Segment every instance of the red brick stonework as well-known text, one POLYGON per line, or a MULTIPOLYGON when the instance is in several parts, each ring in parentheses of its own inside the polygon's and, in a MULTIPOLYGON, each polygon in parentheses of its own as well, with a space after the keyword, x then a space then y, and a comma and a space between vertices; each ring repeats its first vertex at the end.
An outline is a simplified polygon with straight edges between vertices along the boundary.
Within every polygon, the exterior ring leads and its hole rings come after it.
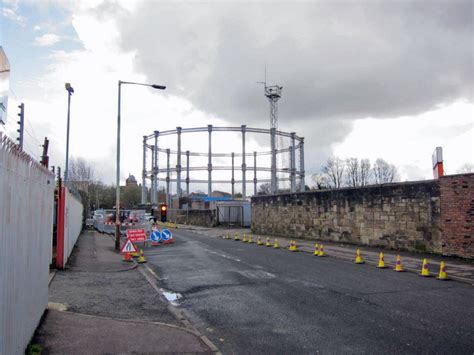
POLYGON ((439 179, 440 191, 440 206, 441 218, 442 240, 442 253, 445 255, 454 255, 474 259, 473 236, 474 232, 474 173, 468 174, 446 176, 439 179))

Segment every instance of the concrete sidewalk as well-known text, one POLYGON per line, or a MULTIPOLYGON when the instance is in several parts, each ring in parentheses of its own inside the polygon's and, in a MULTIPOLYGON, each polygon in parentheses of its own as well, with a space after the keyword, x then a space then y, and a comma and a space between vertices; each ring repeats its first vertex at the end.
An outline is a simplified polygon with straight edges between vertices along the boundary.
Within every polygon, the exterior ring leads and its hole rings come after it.
POLYGON ((126 354, 157 353, 216 353, 203 340, 200 334, 193 328, 189 327, 170 310, 170 305, 159 295, 142 274, 141 266, 121 261, 121 256, 114 252, 114 241, 108 236, 88 230, 81 235, 65 270, 58 271, 50 285, 48 310, 43 321, 36 331, 32 344, 38 344, 42 350, 42 354, 93 354, 116 353, 126 354))
MULTIPOLYGON (((470 284, 474 286, 474 262, 454 257, 447 257, 424 253, 404 252, 372 247, 354 245, 323 241, 312 241, 301 239, 296 239, 298 250, 303 252, 314 253, 314 242, 323 243, 325 252, 328 257, 333 257, 353 262, 356 254, 356 250, 359 246, 364 263, 374 266, 378 264, 380 251, 384 253, 385 264, 390 268, 395 268, 397 254, 401 257, 403 269, 409 272, 420 273, 424 257, 428 259, 430 273, 435 277, 439 271, 440 262, 444 260, 446 264, 448 277, 454 280, 470 284)), ((251 229, 234 229, 210 228, 191 226, 182 226, 178 226, 183 229, 191 229, 198 234, 216 237, 224 237, 227 231, 230 233, 232 240, 235 232, 239 233, 241 240, 244 233, 249 234, 251 229)), ((287 238, 269 235, 253 235, 253 241, 256 242, 259 236, 265 241, 268 236, 273 244, 274 238, 277 238, 281 248, 288 248, 291 238, 287 238)))

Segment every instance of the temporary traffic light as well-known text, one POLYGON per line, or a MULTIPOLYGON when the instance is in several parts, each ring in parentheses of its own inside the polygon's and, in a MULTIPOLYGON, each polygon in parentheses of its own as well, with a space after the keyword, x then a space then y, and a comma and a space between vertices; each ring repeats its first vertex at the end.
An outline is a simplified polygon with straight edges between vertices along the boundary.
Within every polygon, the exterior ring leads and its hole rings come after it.
POLYGON ((167 206, 166 204, 162 204, 160 207, 160 218, 161 222, 166 222, 167 220, 167 206))

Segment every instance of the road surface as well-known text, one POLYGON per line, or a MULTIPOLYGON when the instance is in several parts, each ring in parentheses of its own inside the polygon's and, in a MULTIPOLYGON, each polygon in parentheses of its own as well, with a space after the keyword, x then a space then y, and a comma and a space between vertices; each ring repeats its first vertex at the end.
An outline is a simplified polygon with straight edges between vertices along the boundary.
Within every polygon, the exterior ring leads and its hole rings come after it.
POLYGON ((439 281, 434 278, 424 278, 412 273, 397 273, 389 269, 381 270, 369 265, 357 265, 340 259, 315 257, 308 253, 297 253, 203 235, 191 231, 178 229, 174 231, 175 244, 167 246, 161 246, 146 250, 148 265, 158 273, 164 289, 182 294, 178 304, 194 326, 205 335, 224 353, 382 353, 457 353, 472 354, 474 350, 474 287, 454 281, 439 281))

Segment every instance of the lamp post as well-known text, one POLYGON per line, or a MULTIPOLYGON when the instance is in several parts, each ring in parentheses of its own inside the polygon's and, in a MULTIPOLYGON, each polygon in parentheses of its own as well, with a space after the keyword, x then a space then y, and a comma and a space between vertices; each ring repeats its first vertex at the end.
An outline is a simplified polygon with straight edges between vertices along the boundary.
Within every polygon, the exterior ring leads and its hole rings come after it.
POLYGON ((116 222, 115 220, 116 228, 116 233, 115 248, 118 252, 120 249, 121 224, 120 217, 120 138, 121 116, 121 86, 124 84, 146 86, 156 89, 165 90, 166 86, 152 84, 148 84, 132 82, 128 82, 119 80, 118 83, 118 104, 117 127, 117 150, 116 173, 116 222))
POLYGON ((74 90, 70 83, 66 83, 65 86, 66 91, 68 91, 68 101, 67 122, 67 131, 66 152, 65 170, 64 175, 64 183, 66 184, 68 180, 68 172, 69 152, 69 142, 70 122, 70 109, 71 97, 74 92, 74 90))

